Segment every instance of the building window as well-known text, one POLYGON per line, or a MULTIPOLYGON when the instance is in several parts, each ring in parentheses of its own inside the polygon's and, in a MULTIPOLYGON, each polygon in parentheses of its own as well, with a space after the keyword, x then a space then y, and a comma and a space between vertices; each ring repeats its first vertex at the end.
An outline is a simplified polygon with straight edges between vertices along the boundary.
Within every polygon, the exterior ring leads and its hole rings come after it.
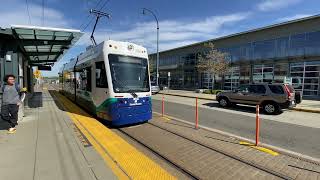
POLYGON ((249 84, 250 80, 251 72, 251 66, 249 65, 240 65, 240 84, 249 84))
POLYGON ((299 63, 294 63, 290 64, 290 72, 292 79, 292 84, 295 89, 295 90, 303 92, 304 97, 305 96, 315 96, 319 94, 319 87, 320 65, 320 61, 315 61, 311 62, 299 63))
POLYGON ((289 56, 303 56, 305 52, 305 45, 306 47, 305 39, 306 35, 305 33, 303 34, 292 35, 290 39, 290 45, 289 56))
POLYGON ((280 63, 282 64, 278 63, 280 64, 274 64, 274 82, 279 83, 283 83, 286 76, 287 77, 289 73, 289 64, 287 63, 280 63))
POLYGON ((240 67, 238 66, 233 66, 235 67, 231 67, 229 72, 227 73, 226 74, 224 78, 225 82, 224 80, 224 89, 226 90, 230 90, 237 89, 239 87, 240 73, 240 67))
POLYGON ((320 32, 318 31, 319 32, 315 32, 307 33, 306 36, 306 45, 305 50, 307 55, 320 55, 320 32))
POLYGON ((272 65, 265 65, 261 64, 263 65, 253 65, 253 82, 272 82, 274 78, 274 66, 272 65))
POLYGON ((102 62, 98 62, 94 63, 96 64, 96 87, 103 88, 108 88, 108 83, 106 73, 105 65, 104 61, 100 61, 102 62))
POLYGON ((240 47, 232 47, 228 48, 225 48, 225 52, 229 54, 228 55, 230 58, 232 62, 238 61, 240 58, 240 47))
POLYGON ((286 57, 288 56, 289 46, 289 37, 284 37, 276 39, 276 57, 286 57))
POLYGON ((252 58, 253 49, 252 48, 252 44, 250 43, 242 45, 240 47, 240 55, 239 60, 251 60, 252 58))
POLYGON ((267 40, 265 41, 256 42, 253 44, 254 50, 254 59, 267 59, 274 58, 275 56, 275 40, 267 40))

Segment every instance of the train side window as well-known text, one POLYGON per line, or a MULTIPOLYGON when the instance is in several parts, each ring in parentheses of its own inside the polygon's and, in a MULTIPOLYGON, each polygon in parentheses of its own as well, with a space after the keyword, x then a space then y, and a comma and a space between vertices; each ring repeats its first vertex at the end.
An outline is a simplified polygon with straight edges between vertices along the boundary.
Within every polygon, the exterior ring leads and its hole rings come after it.
POLYGON ((83 69, 81 73, 80 71, 80 89, 82 90, 91 91, 91 67, 90 67, 83 69))
POLYGON ((86 90, 91 92, 92 88, 91 90, 92 79, 91 72, 91 67, 87 67, 86 69, 87 77, 87 83, 86 90))
POLYGON ((96 87, 103 88, 108 88, 108 83, 106 73, 105 65, 104 61, 100 61, 102 62, 97 62, 95 63, 96 67, 96 87))

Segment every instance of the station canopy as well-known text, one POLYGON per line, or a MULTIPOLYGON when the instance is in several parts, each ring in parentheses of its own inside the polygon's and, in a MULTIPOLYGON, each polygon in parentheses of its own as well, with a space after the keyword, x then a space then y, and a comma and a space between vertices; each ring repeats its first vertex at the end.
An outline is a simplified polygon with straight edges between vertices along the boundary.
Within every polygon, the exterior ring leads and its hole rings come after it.
POLYGON ((11 29, 14 36, 18 41, 20 47, 25 55, 29 61, 29 64, 35 66, 52 65, 60 59, 67 51, 70 48, 78 41, 83 34, 80 30, 70 29, 65 29, 44 27, 30 26, 12 25, 11 29))

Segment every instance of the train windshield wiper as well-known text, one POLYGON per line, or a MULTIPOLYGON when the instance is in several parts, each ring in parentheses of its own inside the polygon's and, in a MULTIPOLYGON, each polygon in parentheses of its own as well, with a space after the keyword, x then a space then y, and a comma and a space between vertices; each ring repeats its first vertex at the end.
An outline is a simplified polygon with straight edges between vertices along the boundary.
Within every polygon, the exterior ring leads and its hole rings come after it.
POLYGON ((136 98, 139 96, 134 92, 135 91, 127 87, 125 87, 123 82, 118 80, 115 80, 114 78, 113 82, 115 82, 122 88, 128 88, 128 92, 135 98, 136 98))

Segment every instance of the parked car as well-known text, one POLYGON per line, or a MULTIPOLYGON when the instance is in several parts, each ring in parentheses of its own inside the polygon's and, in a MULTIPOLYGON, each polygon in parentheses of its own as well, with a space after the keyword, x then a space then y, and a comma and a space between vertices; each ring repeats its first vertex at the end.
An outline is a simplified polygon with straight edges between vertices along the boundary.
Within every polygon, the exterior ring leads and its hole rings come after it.
POLYGON ((225 107, 232 105, 239 104, 253 105, 257 105, 257 104, 261 106, 265 113, 270 114, 276 114, 287 108, 292 107, 296 105, 295 98, 295 93, 294 89, 291 85, 287 84, 278 84, 263 83, 255 84, 242 85, 237 89, 233 91, 227 92, 222 92, 216 96, 220 106, 225 107))
POLYGON ((157 86, 155 82, 151 82, 151 90, 152 94, 156 94, 159 93, 160 89, 159 86, 157 86))

